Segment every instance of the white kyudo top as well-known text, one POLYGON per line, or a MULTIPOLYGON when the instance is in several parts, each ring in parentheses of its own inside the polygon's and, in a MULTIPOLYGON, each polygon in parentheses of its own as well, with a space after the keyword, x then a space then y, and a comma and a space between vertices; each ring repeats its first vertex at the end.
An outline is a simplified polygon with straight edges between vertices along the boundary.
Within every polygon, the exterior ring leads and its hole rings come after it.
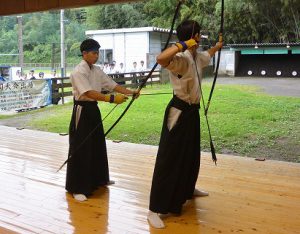
POLYGON ((173 58, 170 63, 166 68, 170 71, 170 80, 173 87, 174 92, 177 97, 190 104, 199 104, 201 96, 198 78, 197 71, 198 70, 200 81, 202 80, 202 69, 208 65, 211 58, 208 52, 203 52, 197 53, 196 57, 194 62, 193 56, 190 51, 186 50, 185 52, 177 53, 173 58), (179 74, 182 78, 177 78, 179 74), (197 70, 196 70, 195 61, 197 66, 197 70))
POLYGON ((101 92, 102 88, 104 88, 111 91, 116 87, 117 83, 114 81, 107 75, 98 67, 94 65, 90 68, 88 64, 85 60, 82 60, 75 68, 70 77, 71 83, 72 83, 73 93, 75 100, 84 101, 96 101, 92 99, 91 99, 84 95, 84 93, 88 91, 93 90, 100 92, 101 92))
MULTIPOLYGON (((208 65, 210 61, 211 57, 208 52, 203 52, 197 53, 196 57, 194 62, 193 57, 189 50, 184 51, 186 52, 177 53, 173 58, 170 63, 166 68, 170 71, 170 81, 173 87, 174 93, 177 97, 186 102, 190 104, 199 104, 201 96, 198 78, 197 72, 198 69, 200 83, 202 79, 202 69, 208 65), (195 61, 197 65, 197 71, 196 68, 195 61), (182 78, 178 78, 179 75, 182 78)), ((168 116, 168 129, 171 130, 175 126, 180 115, 182 111, 174 107, 171 107, 168 116)))

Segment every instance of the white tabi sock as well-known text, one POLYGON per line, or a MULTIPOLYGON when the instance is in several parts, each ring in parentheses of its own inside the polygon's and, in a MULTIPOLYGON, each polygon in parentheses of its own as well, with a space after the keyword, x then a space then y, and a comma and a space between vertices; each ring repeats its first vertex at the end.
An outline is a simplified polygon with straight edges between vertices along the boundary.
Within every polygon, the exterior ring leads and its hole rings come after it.
POLYGON ((87 200, 87 197, 83 194, 73 194, 74 199, 78 201, 82 202, 87 200))
POLYGON ((195 188, 193 195, 196 196, 201 197, 210 195, 209 194, 209 193, 205 191, 201 190, 199 190, 195 188))
POLYGON ((161 219, 158 214, 159 213, 155 213, 151 211, 149 211, 147 218, 148 221, 152 227, 160 229, 165 228, 164 222, 161 219))

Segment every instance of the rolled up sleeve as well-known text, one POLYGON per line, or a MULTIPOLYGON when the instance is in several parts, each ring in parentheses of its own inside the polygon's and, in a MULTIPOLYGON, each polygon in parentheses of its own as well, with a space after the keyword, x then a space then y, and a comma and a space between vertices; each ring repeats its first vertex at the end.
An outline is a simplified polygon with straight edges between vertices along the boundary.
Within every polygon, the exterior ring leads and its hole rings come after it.
POLYGON ((98 71, 101 73, 101 86, 106 89, 110 91, 114 91, 113 90, 117 85, 117 84, 113 79, 103 72, 102 71, 98 71))
POLYGON ((209 65, 211 58, 210 54, 206 51, 199 53, 198 56, 198 63, 201 67, 202 68, 203 68, 209 65))
POLYGON ((175 55, 177 56, 172 57, 174 58, 170 61, 170 64, 165 68, 167 69, 173 73, 182 75, 182 74, 186 73, 187 70, 189 65, 187 59, 179 54, 175 55))

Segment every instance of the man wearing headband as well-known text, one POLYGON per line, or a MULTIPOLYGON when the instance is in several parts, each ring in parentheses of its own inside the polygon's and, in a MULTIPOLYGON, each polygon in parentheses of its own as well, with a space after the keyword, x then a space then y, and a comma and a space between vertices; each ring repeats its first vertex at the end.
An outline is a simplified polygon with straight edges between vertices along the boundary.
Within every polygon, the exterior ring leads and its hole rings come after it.
POLYGON ((194 196, 208 196, 207 192, 196 189, 195 187, 198 176, 200 164, 200 121, 199 114, 201 91, 199 84, 201 82, 202 68, 208 65, 212 56, 222 47, 222 43, 217 43, 216 46, 204 52, 197 52, 200 42, 200 26, 196 21, 190 20, 186 20, 177 27, 177 35, 179 42, 167 49, 157 56, 157 63, 169 70, 171 83, 174 95, 166 109, 156 162, 154 171, 150 196, 150 203, 148 216, 148 220, 151 225, 156 228, 163 228, 166 226, 158 214, 180 214, 182 209, 183 204, 194 196))
POLYGON ((81 44, 80 49, 82 57, 82 61, 76 66, 70 77, 72 85, 74 100, 74 104, 69 131, 69 159, 67 167, 66 182, 66 190, 73 195, 74 198, 79 201, 84 201, 100 186, 108 185, 115 183, 109 179, 109 172, 106 145, 101 115, 97 102, 100 101, 120 104, 126 101, 129 95, 133 95, 138 96, 138 93, 120 86, 115 82, 98 67, 94 65, 97 61, 99 56, 99 50, 100 46, 98 42, 92 39, 86 39, 81 44), (103 88, 107 90, 122 94, 102 94, 101 91, 103 88))

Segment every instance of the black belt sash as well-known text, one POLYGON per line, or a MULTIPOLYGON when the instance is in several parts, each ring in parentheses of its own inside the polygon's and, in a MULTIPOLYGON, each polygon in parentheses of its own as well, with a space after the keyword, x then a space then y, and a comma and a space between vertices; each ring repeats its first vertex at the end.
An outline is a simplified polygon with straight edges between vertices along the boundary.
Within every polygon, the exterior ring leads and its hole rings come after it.
POLYGON ((97 105, 97 101, 83 101, 75 100, 74 98, 74 106, 79 106, 77 105, 84 106, 88 106, 97 105))
POLYGON ((171 106, 183 111, 191 110, 194 109, 199 110, 200 108, 200 104, 190 104, 182 100, 175 95, 174 94, 173 98, 170 103, 171 106))

